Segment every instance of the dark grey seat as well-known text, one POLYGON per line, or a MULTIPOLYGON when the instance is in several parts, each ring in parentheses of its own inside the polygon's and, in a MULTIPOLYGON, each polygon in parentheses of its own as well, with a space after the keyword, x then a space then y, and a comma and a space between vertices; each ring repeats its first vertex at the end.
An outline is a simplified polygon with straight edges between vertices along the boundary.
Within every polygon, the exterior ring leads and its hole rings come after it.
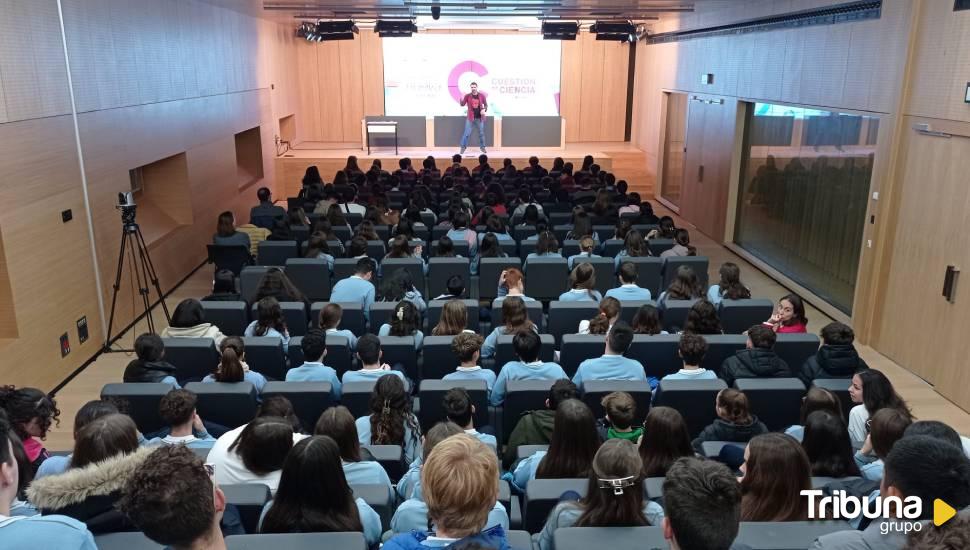
POLYGON ((836 532, 854 530, 846 521, 830 521, 768 522, 741 522, 738 536, 735 540, 736 544, 746 545, 753 550, 802 550, 811 547, 815 540, 821 536, 836 532))
POLYGON ((268 534, 236 535, 225 537, 226 545, 229 550, 262 550, 269 548, 276 550, 317 550, 323 548, 330 550, 367 550, 367 544, 362 532, 331 532, 329 533, 302 533, 268 534))
POLYGON ((471 279, 470 274, 470 262, 466 254, 466 257, 437 257, 429 259, 429 268, 427 280, 428 286, 428 297, 434 297, 447 293, 447 281, 453 276, 460 276, 465 283, 465 292, 464 296, 469 296, 471 279))
POLYGON ((580 364, 584 361, 588 359, 602 356, 605 350, 605 336, 601 335, 593 335, 565 334, 562 339, 559 364, 560 364, 568 376, 572 377, 576 372, 580 364))
MULTIPOLYGON (((432 300, 428 302, 427 318, 428 318, 426 334, 430 334, 433 329, 438 323, 440 319, 444 305, 451 300, 432 300)), ((479 313, 479 300, 467 299, 460 300, 466 307, 468 313, 467 318, 467 324, 466 328, 475 332, 479 331, 480 324, 479 313)))
POLYGON ((701 366, 720 375, 720 368, 725 359, 734 356, 736 352, 745 349, 747 337, 739 334, 723 334, 721 335, 705 335, 703 336, 708 344, 708 351, 703 360, 701 366))
POLYGON ((620 239, 613 239, 612 238, 601 241, 600 255, 606 257, 615 258, 618 253, 623 250, 625 245, 624 240, 620 239))
POLYGON ((582 400, 590 407, 597 419, 605 417, 606 412, 600 401, 610 393, 621 391, 629 393, 636 403, 636 413, 633 426, 641 425, 649 410, 651 402, 651 389, 649 383, 645 381, 617 380, 588 380, 583 383, 583 393, 582 400))
POLYGON ((250 483, 248 484, 220 484, 219 487, 225 495, 227 504, 232 504, 238 508, 243 526, 247 533, 257 533, 260 516, 265 505, 272 498, 269 486, 259 483, 250 483))
POLYGON ((152 541, 141 532, 119 532, 117 533, 109 533, 97 535, 94 539, 98 550, 161 550, 166 547, 152 541))
POLYGON ((727 445, 733 445, 743 449, 747 446, 747 444, 738 442, 728 441, 705 441, 701 443, 703 456, 710 458, 718 457, 723 447, 727 445))
POLYGON ((768 319, 772 314, 774 305, 772 301, 767 299, 745 299, 743 300, 723 300, 719 307, 719 316, 724 332, 731 334, 740 334, 746 331, 752 326, 760 324, 768 319))
MULTIPOLYGON (((453 250, 456 256, 460 256, 466 258, 466 259, 471 257, 469 243, 465 240, 453 241, 453 250)), ((438 247, 439 238, 430 242, 430 251, 433 256, 438 247)))
POLYGON ((298 257, 298 252, 297 241, 272 241, 266 240, 259 243, 257 249, 257 264, 263 266, 285 266, 288 259, 298 257))
POLYGON ((715 380, 661 380, 655 405, 671 407, 679 411, 684 418, 692 438, 697 437, 702 430, 716 418, 715 399, 718 392, 727 387, 723 380, 715 380))
POLYGON ((207 244, 208 258, 208 262, 213 263, 216 271, 226 269, 233 272, 234 275, 238 277, 243 267, 252 263, 251 251, 249 247, 238 245, 223 245, 207 244))
POLYGON ((609 224, 601 222, 594 218, 593 232, 598 236, 601 242, 611 238, 615 233, 615 224, 609 224))
POLYGON ((512 228, 512 236, 514 241, 520 242, 532 236, 537 234, 537 228, 533 225, 529 225, 525 226, 516 226, 512 228))
MULTIPOLYGON (((368 380, 366 381, 360 381, 350 382, 342 384, 342 389, 341 404, 348 408, 355 418, 370 415, 369 402, 370 397, 377 380, 368 380)), ((409 384, 405 384, 406 388, 409 384)))
MULTIPOLYGON (((286 323, 288 332, 292 336, 305 336, 308 325, 306 306, 304 302, 280 302, 280 306, 286 323)), ((258 319, 258 302, 251 305, 250 314, 252 319, 258 319)))
POLYGON ((415 348, 415 338, 411 336, 400 337, 396 336, 381 336, 380 339, 382 352, 383 352, 382 361, 392 366, 398 364, 402 365, 403 372, 412 380, 417 380, 421 377, 418 371, 417 352, 415 348))
POLYGON ((184 387, 188 390, 193 392, 198 396, 197 410, 200 417, 229 428, 235 428, 251 421, 255 416, 257 405, 257 393, 255 388, 250 382, 222 383, 207 383, 193 382, 184 387))
POLYGON ((331 272, 326 260, 314 258, 291 258, 286 261, 284 272, 293 284, 298 287, 310 301, 329 301, 331 289, 331 272))
POLYGON ((369 333, 377 334, 383 324, 388 324, 391 317, 397 305, 397 302, 376 302, 370 305, 370 324, 369 333))
POLYGON ((492 258, 480 258, 478 273, 479 277, 478 285, 479 291, 479 297, 484 300, 490 300, 496 298, 499 276, 503 270, 513 267, 521 269, 521 262, 520 258, 510 255, 509 257, 501 258, 496 257, 492 258))
POLYGON ((574 267, 582 263, 589 263, 594 267, 594 271, 596 282, 595 288, 602 294, 614 287, 615 277, 615 272, 614 259, 610 257, 593 258, 589 257, 578 257, 574 262, 574 267))
POLYGON ((175 388, 171 385, 163 383, 112 383, 104 385, 100 393, 101 398, 115 398, 125 400, 128 404, 128 415, 133 419, 139 430, 143 433, 151 433, 159 430, 165 426, 159 415, 159 403, 162 397, 175 388))
POLYGON ((579 254, 581 249, 580 248, 579 241, 575 239, 565 239, 565 236, 560 236, 560 232, 564 230, 567 234, 570 226, 560 226, 555 228, 556 238, 562 243, 561 250, 562 255, 567 258, 579 254))
POLYGON ((664 279, 662 284, 662 288, 666 289, 673 281, 680 266, 685 265, 691 267, 698 278, 703 288, 707 288, 708 284, 708 271, 709 261, 707 257, 701 256, 681 256, 665 258, 663 270, 664 279))
POLYGON ((547 332, 552 334, 558 348, 562 342, 563 336, 567 334, 577 334, 579 323, 584 320, 590 320, 598 314, 598 304, 594 302, 553 301, 549 303, 547 332))
POLYGON ((247 310, 247 304, 243 301, 202 301, 201 303, 205 312, 205 320, 219 328, 222 333, 228 336, 242 336, 249 322, 249 316, 247 310))
POLYGON ((517 550, 532 550, 532 543, 531 536, 528 532, 521 530, 509 530, 506 534, 510 547, 511 547, 517 550))
MULTIPOLYGON (((362 304, 358 302, 350 303, 344 302, 339 304, 342 309, 342 316, 339 328, 349 330, 357 336, 361 336, 366 332, 365 325, 365 319, 362 304)), ((309 326, 319 328, 319 317, 322 310, 327 304, 327 302, 316 302, 311 305, 309 326)))
POLYGON ((383 280, 389 277, 396 271, 403 270, 408 272, 415 287, 425 294, 425 287, 424 262, 419 258, 384 258, 381 262, 381 272, 383 280))
POLYGON ((846 378, 844 379, 816 379, 812 381, 812 385, 817 387, 826 389, 833 392, 839 398, 842 409, 844 419, 848 419, 851 408, 856 405, 851 399, 848 390, 852 379, 846 378))
POLYGON ((668 250, 674 246, 674 242, 673 239, 654 238, 647 241, 648 247, 652 256, 659 257, 664 251, 668 250))
MULTIPOLYGON (((541 332, 545 325, 543 317, 543 312, 542 303, 538 301, 526 301, 525 304, 529 318, 536 326, 541 332)), ((500 302, 493 305, 491 311, 491 323, 493 328, 503 324, 502 306, 500 302)))
POLYGON ((640 362, 644 367, 647 376, 652 376, 658 378, 677 372, 684 365, 678 354, 680 336, 676 334, 659 335, 635 335, 632 345, 625 355, 640 362))
POLYGON ((621 314, 620 319, 632 325, 633 320, 640 308, 645 305, 651 305, 656 307, 656 301, 627 301, 621 301, 621 314))
MULTIPOLYGON (((328 366, 334 369, 337 373, 338 377, 342 377, 343 373, 353 369, 352 359, 353 355, 350 348, 348 338, 332 334, 328 334, 326 338, 327 346, 327 353, 323 361, 328 366)), ((302 348, 302 337, 297 336, 290 339, 288 350, 288 357, 290 364, 290 368, 300 367, 305 360, 302 348)))
POLYGON ((452 340, 454 336, 426 336, 423 341, 422 354, 423 361, 421 369, 421 379, 440 379, 449 373, 454 372, 459 363, 451 349, 452 340))
POLYGON ((778 334, 774 350, 778 356, 786 362, 789 368, 793 370, 793 374, 799 371, 806 360, 816 354, 820 345, 820 340, 818 336, 814 334, 802 333, 784 333, 778 334))
POLYGON ((662 277, 664 259, 656 257, 625 257, 620 263, 631 262, 637 267, 637 284, 642 287, 649 290, 654 298, 659 297, 660 292, 667 288, 663 286, 663 275, 662 277))
POLYGON ((517 460, 520 460, 541 451, 547 451, 550 445, 519 445, 516 449, 516 456, 517 460))
POLYGON ((573 527, 557 529, 554 534, 555 547, 559 550, 584 550, 608 545, 611 549, 620 550, 647 549, 667 548, 668 544, 664 537, 662 526, 643 526, 641 527, 573 527))
POLYGON ((531 410, 540 410, 545 408, 545 402, 549 395, 549 391, 555 380, 510 380, 507 385, 507 392, 502 411, 502 443, 506 442, 522 415, 531 410))
POLYGON ((250 369, 275 380, 285 380, 286 364, 281 337, 263 337, 243 337, 245 347, 246 361, 250 369))
MULTIPOLYGON (((495 370, 500 371, 501 367, 510 361, 519 360, 515 354, 513 345, 514 335, 500 335, 497 340, 495 360, 494 359, 495 370)), ((548 334, 539 334, 540 338, 541 346, 539 358, 543 361, 550 362, 554 361, 554 338, 548 334)))
POLYGON ((351 484, 350 486, 355 498, 361 498, 380 516, 383 530, 387 531, 390 527, 390 521, 394 510, 395 496, 390 487, 382 484, 351 484))
POLYGON ((523 503, 524 507, 523 516, 523 528, 530 533, 540 533, 552 509, 559 501, 561 495, 567 491, 575 491, 581 496, 585 496, 588 483, 586 478, 580 479, 531 479, 527 484, 523 503))
POLYGON ((421 406, 418 416, 424 434, 437 423, 446 419, 442 401, 447 391, 453 388, 465 388, 475 407, 473 419, 475 426, 483 426, 489 424, 488 403, 488 395, 485 381, 477 379, 451 380, 422 379, 419 386, 419 394, 421 406))
POLYGON ((525 278, 525 295, 541 301, 556 300, 567 288, 567 263, 565 258, 549 257, 534 257, 527 261, 527 272, 525 278))
POLYGON ((348 278, 354 275, 356 271, 356 266, 359 259, 353 258, 335 258, 333 269, 333 280, 334 284, 343 279, 348 278))
POLYGON ((689 311, 697 300, 668 300, 664 301, 663 307, 661 311, 662 328, 672 334, 676 333, 683 329, 689 311))
POLYGON ((647 498, 652 500, 663 496, 663 484, 665 480, 665 477, 649 477, 644 482, 647 498))
POLYGON ((199 381, 214 370, 217 365, 219 358, 214 342, 211 338, 162 338, 165 349, 165 360, 176 367, 175 376, 181 386, 190 381, 199 381))
POLYGON ((368 451, 375 461, 379 462, 388 475, 392 482, 396 483, 403 475, 409 465, 404 463, 403 450, 399 445, 361 445, 361 448, 368 451))
POLYGON ((801 404, 806 391, 804 384, 798 378, 740 378, 734 381, 734 386, 745 393, 748 398, 752 411, 770 430, 775 431, 783 430, 792 425, 799 424, 801 404))
POLYGON ((259 283, 270 268, 259 264, 258 266, 244 266, 239 277, 239 285, 241 298, 248 303, 254 303, 259 283))
POLYGON ((307 433, 313 433, 314 426, 322 413, 334 404, 332 393, 332 385, 328 382, 268 382, 265 386, 262 393, 263 398, 275 395, 286 397, 292 404, 295 412, 307 433))

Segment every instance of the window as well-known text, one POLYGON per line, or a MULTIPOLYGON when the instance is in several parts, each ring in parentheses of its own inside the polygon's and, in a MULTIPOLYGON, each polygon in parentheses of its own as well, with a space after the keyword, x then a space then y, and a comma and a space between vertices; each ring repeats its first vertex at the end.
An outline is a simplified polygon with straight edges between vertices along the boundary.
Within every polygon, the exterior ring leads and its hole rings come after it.
POLYGON ((192 195, 189 183, 187 161, 185 153, 180 153, 130 170, 131 188, 138 208, 136 220, 140 225, 146 242, 150 244, 182 225, 189 225, 193 223, 192 195))
POLYGON ((879 119, 874 117, 762 103, 748 104, 734 240, 744 249, 847 314, 851 314, 874 157, 879 119))
POLYGON ((239 189, 244 188, 262 179, 264 174, 263 169, 262 147, 260 130, 258 126, 248 130, 235 134, 235 147, 237 171, 239 179, 239 189))

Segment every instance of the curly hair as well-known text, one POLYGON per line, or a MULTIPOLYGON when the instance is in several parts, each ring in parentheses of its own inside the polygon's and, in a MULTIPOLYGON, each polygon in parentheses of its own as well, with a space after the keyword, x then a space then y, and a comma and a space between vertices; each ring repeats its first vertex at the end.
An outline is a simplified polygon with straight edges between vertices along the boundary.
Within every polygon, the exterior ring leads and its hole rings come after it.
POLYGON ((23 440, 32 436, 26 432, 26 427, 34 418, 38 418, 38 425, 41 430, 40 438, 44 439, 52 424, 59 426, 59 418, 60 412, 53 397, 36 388, 26 387, 18 389, 12 385, 0 386, 0 409, 5 411, 9 422, 17 435, 23 440))
POLYGON ((411 411, 411 401, 403 382, 399 377, 392 375, 385 375, 379 378, 370 397, 369 406, 371 413, 369 418, 371 427, 371 443, 377 445, 395 445, 406 446, 406 428, 410 428, 412 437, 419 437, 420 430, 411 411))

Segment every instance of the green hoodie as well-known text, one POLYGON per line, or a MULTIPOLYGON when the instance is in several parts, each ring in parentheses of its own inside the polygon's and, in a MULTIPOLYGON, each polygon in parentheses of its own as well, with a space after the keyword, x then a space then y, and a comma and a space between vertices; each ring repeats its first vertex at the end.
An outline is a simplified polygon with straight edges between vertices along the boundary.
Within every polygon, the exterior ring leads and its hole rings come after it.
POLYGON ((543 409, 532 411, 523 415, 510 435, 503 462, 506 469, 510 467, 516 459, 517 447, 521 445, 549 445, 553 430, 555 414, 554 410, 543 409))

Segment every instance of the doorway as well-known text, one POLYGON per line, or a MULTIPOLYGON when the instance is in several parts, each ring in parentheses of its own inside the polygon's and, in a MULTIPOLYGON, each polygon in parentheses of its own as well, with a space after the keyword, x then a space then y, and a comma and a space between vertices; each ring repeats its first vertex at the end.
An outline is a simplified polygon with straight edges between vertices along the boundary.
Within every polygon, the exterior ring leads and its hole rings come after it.
POLYGON ((664 204, 676 212, 680 213, 680 201, 683 182, 688 120, 687 116, 688 102, 688 95, 683 93, 667 92, 665 96, 666 109, 662 172, 660 182, 659 197, 664 204))

